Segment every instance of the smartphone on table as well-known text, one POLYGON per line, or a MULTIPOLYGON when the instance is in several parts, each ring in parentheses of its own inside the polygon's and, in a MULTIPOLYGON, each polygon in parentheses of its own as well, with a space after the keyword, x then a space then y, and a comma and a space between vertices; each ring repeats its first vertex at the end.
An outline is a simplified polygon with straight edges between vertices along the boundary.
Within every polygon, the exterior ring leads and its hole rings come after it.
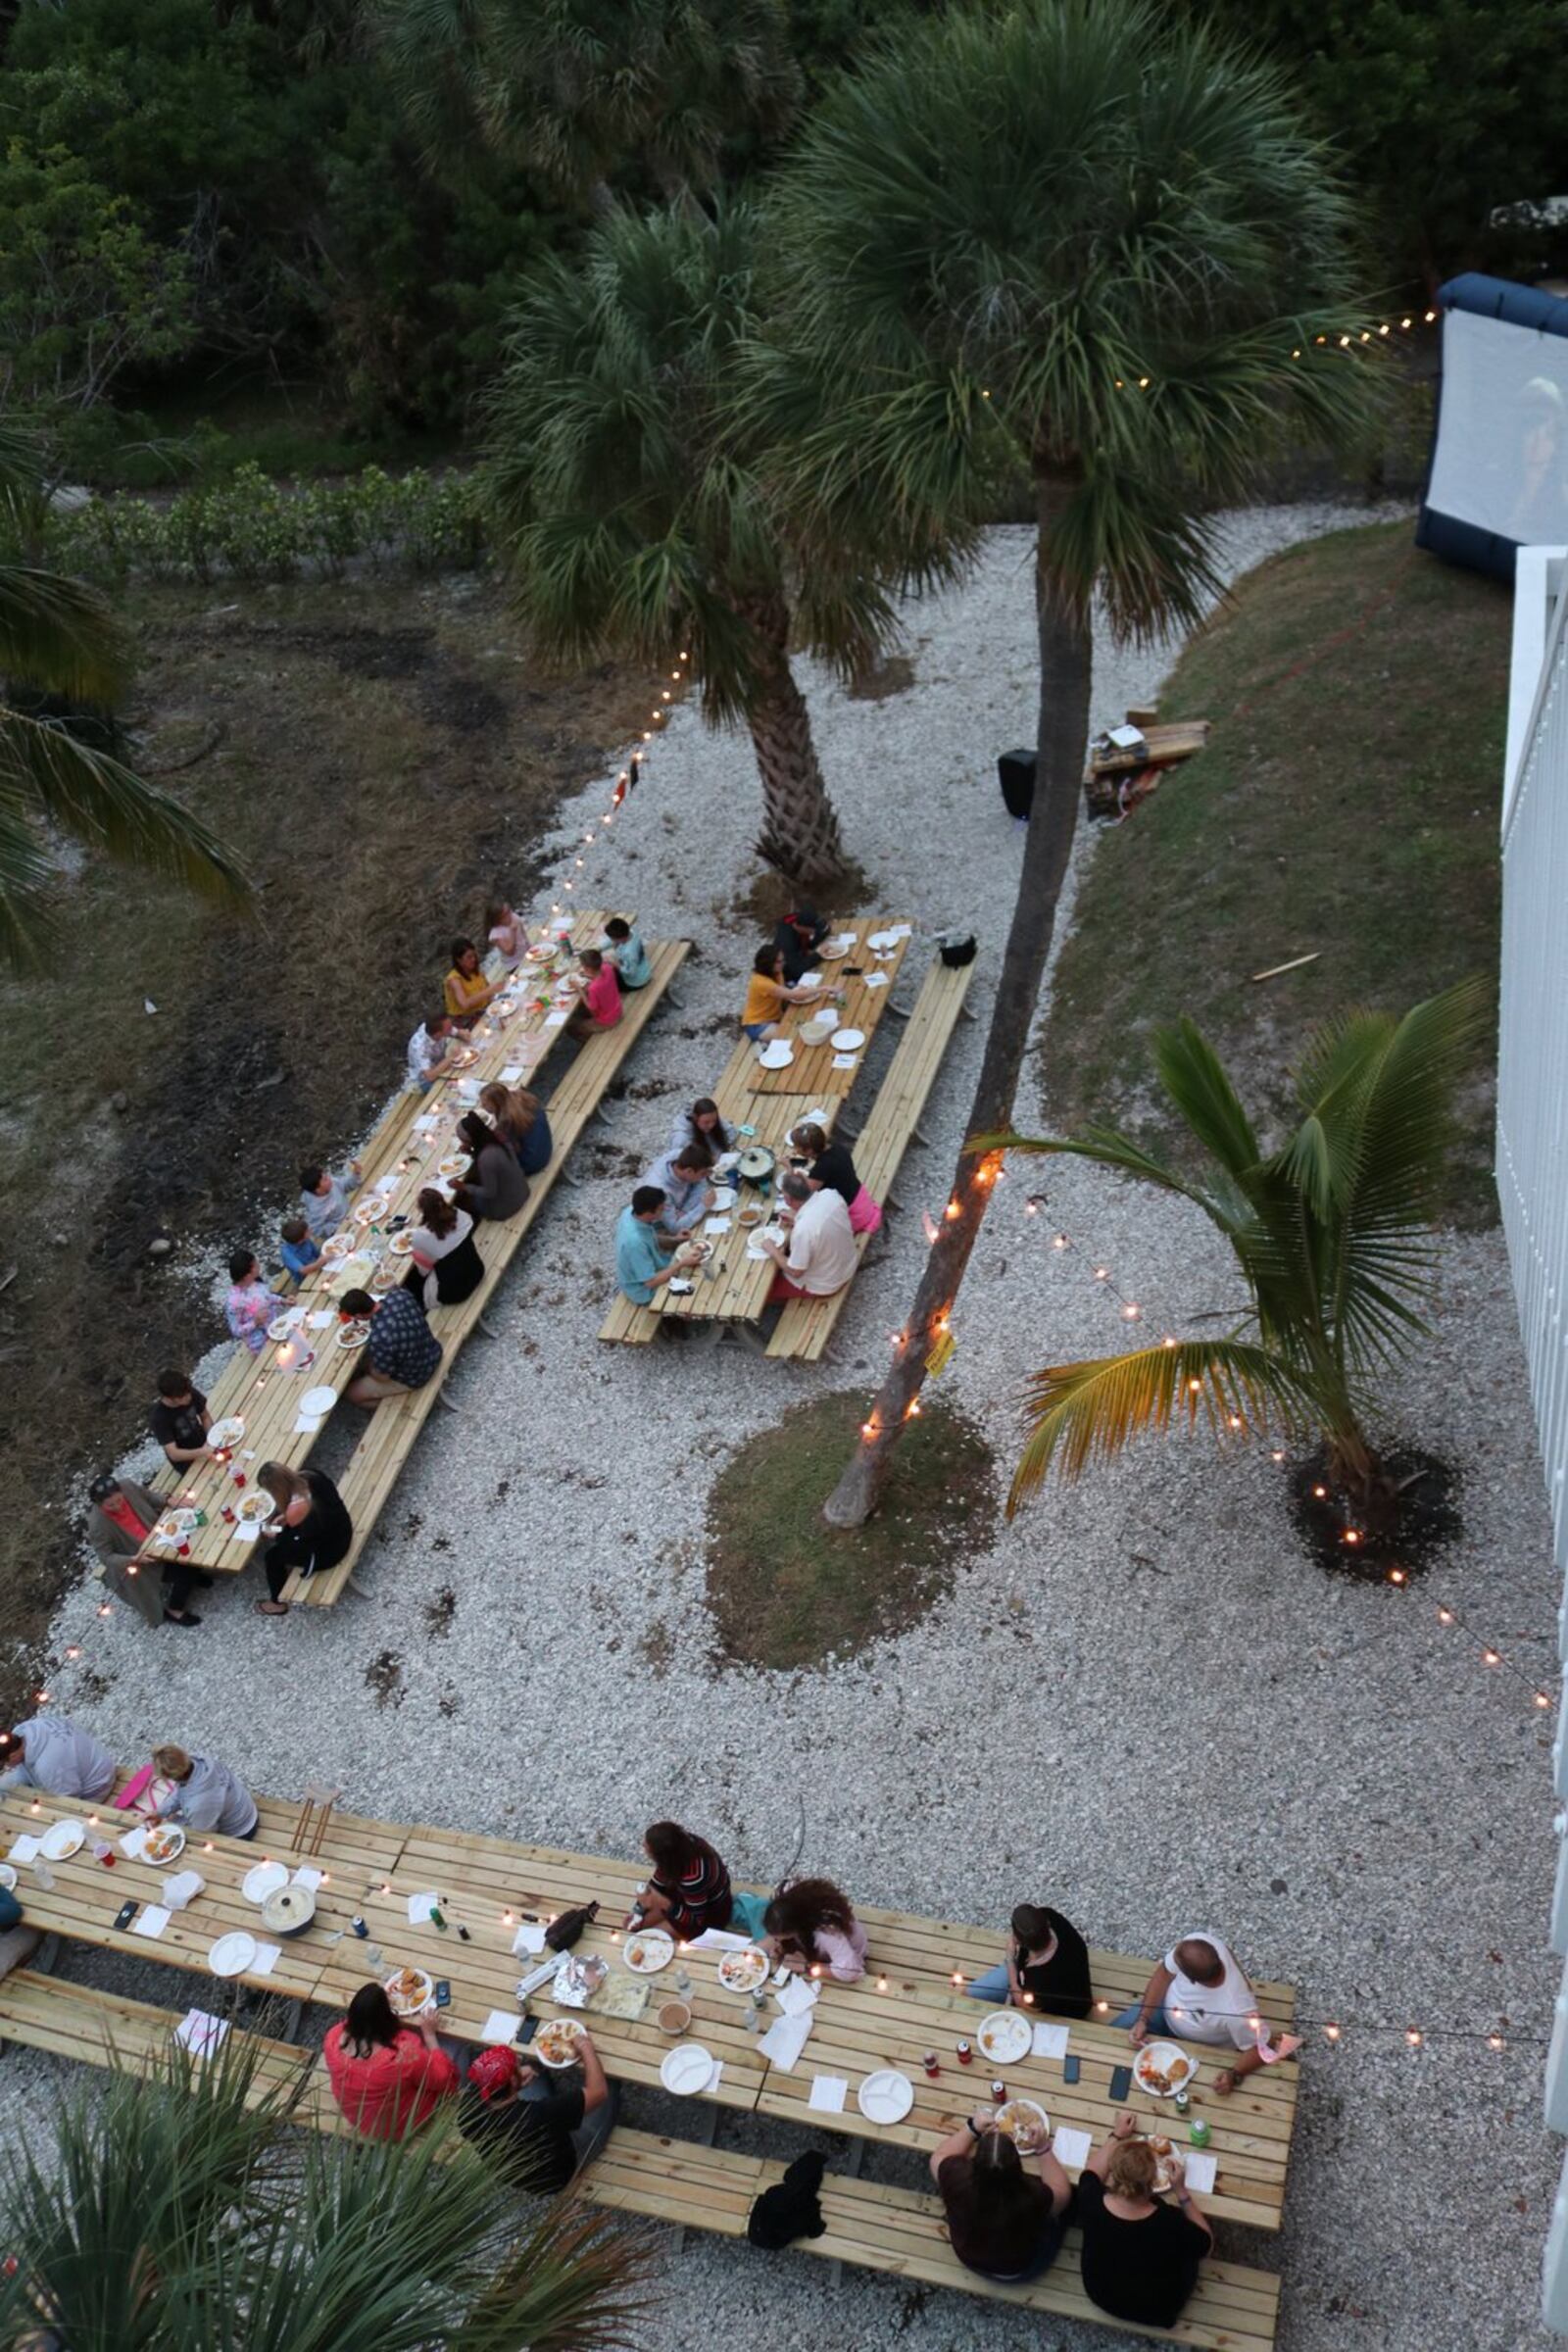
POLYGON ((1119 2104, 1126 2100, 1130 2092, 1132 2080, 1131 2066, 1123 2065, 1116 2068, 1111 2075, 1109 2085, 1109 2095, 1113 2104, 1119 2104))

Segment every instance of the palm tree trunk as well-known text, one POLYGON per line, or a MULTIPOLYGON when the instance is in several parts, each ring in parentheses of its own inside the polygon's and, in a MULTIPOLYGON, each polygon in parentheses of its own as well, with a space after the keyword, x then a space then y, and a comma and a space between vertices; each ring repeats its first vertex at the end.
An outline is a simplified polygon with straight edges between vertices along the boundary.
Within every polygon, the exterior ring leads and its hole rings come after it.
POLYGON ((788 655, 788 612, 781 599, 743 608, 759 646, 760 684, 746 710, 763 792, 764 827, 757 845, 760 854, 796 884, 828 891, 843 879, 846 861, 838 820, 826 791, 812 738, 807 704, 794 678, 788 655))
MULTIPOLYGON (((1064 606, 1048 575, 1047 557, 1055 516, 1074 485, 1072 477, 1050 472, 1037 479, 1037 618, 1041 675, 1036 786, 1019 884, 989 1033, 966 1133, 977 1134, 1007 1127, 1054 930, 1056 908, 1075 831, 1089 721, 1093 644, 1089 615, 1064 606)), ((931 1348, 946 1327, 992 1191, 994 1170, 965 1149, 959 1154, 946 1213, 932 1247, 894 1361, 867 1418, 865 1435, 823 1511, 830 1526, 858 1527, 875 1510, 892 1468, 894 1450, 919 1396, 931 1348)))

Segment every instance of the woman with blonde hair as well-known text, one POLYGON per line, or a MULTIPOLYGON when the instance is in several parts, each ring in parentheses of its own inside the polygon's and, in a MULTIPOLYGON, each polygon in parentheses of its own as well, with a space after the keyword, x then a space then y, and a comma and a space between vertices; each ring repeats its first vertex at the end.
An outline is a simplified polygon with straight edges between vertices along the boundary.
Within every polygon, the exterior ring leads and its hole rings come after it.
POLYGON ((549 1162, 553 1150, 553 1138, 545 1108, 537 1096, 525 1089, 509 1087, 498 1081, 487 1084, 480 1093, 479 1102, 500 1137, 512 1149, 525 1175, 539 1174, 549 1162))
POLYGON ((269 1528, 276 1531, 263 1557, 270 1598, 256 1603, 257 1613, 276 1617, 290 1612, 280 1596, 284 1585, 296 1570, 306 1579, 319 1570, 337 1566, 348 1554, 354 1535, 352 1519, 333 1482, 319 1470, 297 1471, 287 1465, 270 1460, 260 1467, 259 1484, 270 1495, 276 1515, 269 1528))
POLYGON ((1091 2155, 1078 2182, 1073 2214, 1083 2232, 1081 2269, 1086 2293, 1099 2308, 1129 2325, 1172 2330, 1196 2284, 1201 2261, 1212 2247, 1212 2231, 1186 2183, 1182 2158, 1173 2152, 1163 2153, 1167 2170, 1173 2177, 1173 2203, 1156 2196, 1157 2159, 1152 2140, 1138 2135, 1134 2116, 1123 2112, 1103 2143, 1091 2155))

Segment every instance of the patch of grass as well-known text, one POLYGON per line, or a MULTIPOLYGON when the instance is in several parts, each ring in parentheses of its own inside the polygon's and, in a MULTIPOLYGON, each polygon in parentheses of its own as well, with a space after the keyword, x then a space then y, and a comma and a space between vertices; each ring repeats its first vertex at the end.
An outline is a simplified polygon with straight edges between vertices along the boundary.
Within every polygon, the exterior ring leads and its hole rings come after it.
MULTIPOLYGON (((1510 600, 1505 588, 1416 552, 1402 523, 1342 532, 1286 553, 1259 569, 1191 644, 1161 696, 1161 716, 1211 718, 1210 745, 1096 847, 1063 953, 1042 1052, 1053 1132, 1103 1118, 1164 1140, 1151 1059, 1152 1032, 1186 1012, 1208 1034, 1256 1115, 1272 1120, 1286 1108, 1288 1071, 1317 1025, 1355 1006, 1400 1010, 1470 973, 1497 969, 1500 883, 1498 813, 1505 723, 1510 600), (1259 985, 1250 974, 1316 952, 1317 961, 1259 985)), ((1455 1222, 1477 1227, 1496 1217, 1492 1176, 1494 1060, 1484 1047, 1462 1095, 1462 1129, 1446 1208, 1455 1222)))
POLYGON ((723 1657, 777 1670, 820 1666, 912 1626, 951 1591, 958 1567, 992 1541, 998 1511, 992 1449, 978 1427, 939 1400, 929 1405, 902 1442, 882 1509, 857 1531, 833 1531, 820 1519, 821 1507, 851 1454, 866 1405, 862 1393, 835 1393, 791 1409, 778 1425, 747 1443, 717 1479, 710 1503, 707 1592, 723 1657))

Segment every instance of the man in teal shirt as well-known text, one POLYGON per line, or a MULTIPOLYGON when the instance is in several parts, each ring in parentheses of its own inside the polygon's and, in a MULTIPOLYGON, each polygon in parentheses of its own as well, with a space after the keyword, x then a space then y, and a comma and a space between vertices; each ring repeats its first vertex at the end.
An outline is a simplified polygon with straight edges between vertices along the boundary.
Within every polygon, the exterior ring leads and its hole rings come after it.
POLYGON ((620 1213, 615 1236, 615 1268, 617 1283, 624 1296, 638 1306, 651 1304, 655 1289, 668 1281, 675 1270, 672 1254, 660 1243, 656 1229, 667 1197, 659 1186, 644 1184, 635 1189, 629 1205, 620 1213))

